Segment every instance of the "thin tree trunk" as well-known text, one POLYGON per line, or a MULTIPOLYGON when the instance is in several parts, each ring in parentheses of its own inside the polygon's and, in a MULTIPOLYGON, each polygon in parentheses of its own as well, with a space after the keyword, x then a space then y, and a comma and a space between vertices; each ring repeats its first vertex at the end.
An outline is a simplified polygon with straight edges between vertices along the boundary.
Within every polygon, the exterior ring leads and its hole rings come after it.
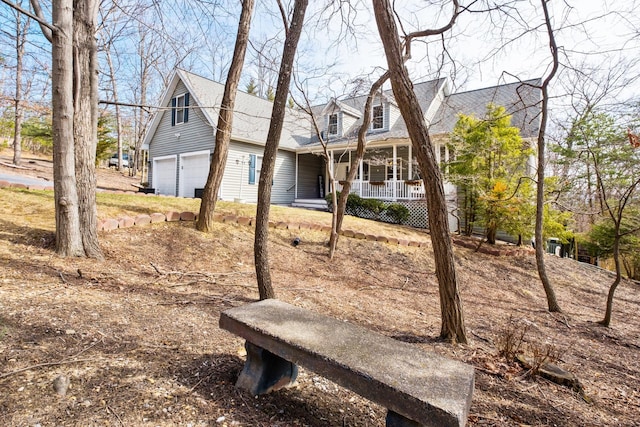
POLYGON ((542 93, 542 99, 541 120, 537 143, 537 149, 538 153, 537 160, 536 206, 535 242, 536 240, 535 252, 537 269, 547 298, 548 308, 549 312, 561 312, 555 293, 554 289, 546 273, 546 269, 544 261, 544 251, 545 243, 543 238, 544 204, 545 152, 546 145, 545 140, 546 125, 548 118, 548 86, 557 71, 558 65, 558 53, 547 7, 547 0, 541 0, 542 5, 549 38, 550 48, 553 58, 553 67, 550 73, 545 79, 541 87, 542 93))
POLYGON ((73 90, 73 0, 59 0, 53 4, 52 12, 53 24, 56 28, 52 33, 52 78, 53 136, 54 144, 53 155, 54 193, 56 220, 56 252, 63 256, 84 256, 80 226, 76 186, 73 119, 74 115, 73 90))
POLYGON ((615 292, 621 280, 620 248, 620 234, 619 223, 616 223, 615 230, 615 235, 613 247, 613 254, 616 276, 614 281, 611 285, 609 289, 607 298, 605 315, 603 320, 599 322, 601 324, 606 327, 610 326, 612 316, 613 302, 615 292))
POLYGON ((74 126, 76 185, 79 205, 80 229, 85 256, 102 259, 102 253, 99 246, 97 231, 96 180, 95 164, 96 160, 98 107, 97 45, 95 35, 98 1, 94 0, 75 0, 73 25, 74 45, 74 126))
POLYGON ((438 279, 442 320, 440 338, 452 342, 467 343, 462 304, 458 292, 455 265, 448 223, 448 213, 442 179, 423 114, 404 64, 398 32, 394 18, 395 14, 388 0, 373 0, 374 10, 380 36, 385 49, 393 92, 408 130, 421 172, 425 182, 429 224, 436 265, 436 275, 438 279))
POLYGON ((22 14, 16 10, 16 77, 15 102, 14 143, 13 164, 19 166, 21 162, 22 147, 21 132, 24 114, 22 105, 23 87, 22 76, 23 78, 23 62, 27 33, 30 23, 30 18, 25 18, 24 26, 22 23, 22 14))
POLYGON ((200 210, 196 224, 196 230, 207 232, 211 231, 214 223, 213 219, 216 203, 228 156, 228 150, 231 137, 233 118, 233 113, 238 86, 244 62, 248 41, 252 15, 254 7, 254 0, 243 0, 242 8, 234 51, 226 82, 218 119, 215 140, 215 146, 207 180, 203 193, 200 210))
POLYGON ((274 174, 276 155, 282 130, 284 117, 286 109, 294 58, 301 33, 308 0, 296 0, 292 20, 286 36, 274 102, 259 181, 254 248, 255 266, 259 292, 261 300, 275 297, 269 270, 268 241, 270 203, 272 182, 274 174))

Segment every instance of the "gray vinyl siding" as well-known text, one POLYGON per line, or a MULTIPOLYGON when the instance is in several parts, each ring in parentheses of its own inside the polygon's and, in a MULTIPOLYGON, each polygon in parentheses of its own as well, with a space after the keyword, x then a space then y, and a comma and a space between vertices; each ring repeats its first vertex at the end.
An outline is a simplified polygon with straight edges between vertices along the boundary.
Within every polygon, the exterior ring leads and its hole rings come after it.
MULTIPOLYGON (((263 156, 264 147, 247 143, 232 141, 229 148, 229 152, 220 195, 223 200, 232 200, 239 198, 253 204, 257 202, 259 181, 257 175, 254 184, 249 184, 249 161, 250 155, 263 156)), ((271 204, 291 204, 295 197, 295 153, 281 150, 277 152, 271 199, 271 204)))
POLYGON ((295 199, 295 170, 296 154, 291 152, 279 150, 277 154, 273 183, 271 204, 290 205, 295 199))
POLYGON ((342 119, 342 134, 344 134, 352 128, 358 120, 358 119, 350 114, 343 112, 341 113, 342 119))
MULTIPOLYGON (((149 145, 149 155, 150 159, 172 155, 177 155, 178 159, 178 171, 182 165, 179 164, 180 154, 205 150, 213 151, 214 145, 214 139, 213 130, 197 106, 195 96, 190 94, 189 116, 187 122, 171 126, 171 109, 169 108, 160 113, 162 117, 154 135, 149 145)), ((171 97, 178 96, 187 92, 186 86, 180 81, 171 97)), ((149 174, 149 183, 153 183, 153 163, 151 163, 149 174)), ((176 174, 176 195, 180 187, 178 182, 180 174, 176 174)), ((165 107, 171 107, 171 99, 169 102, 165 107)))
POLYGON ((398 107, 389 103, 388 102, 386 106, 387 108, 387 114, 388 120, 387 125, 387 129, 391 129, 397 122, 401 117, 400 111, 398 107))
POLYGON ((320 175, 324 176, 324 159, 318 155, 310 154, 300 154, 298 157, 298 184, 297 197, 300 199, 314 199, 320 197, 319 189, 318 176, 320 175))

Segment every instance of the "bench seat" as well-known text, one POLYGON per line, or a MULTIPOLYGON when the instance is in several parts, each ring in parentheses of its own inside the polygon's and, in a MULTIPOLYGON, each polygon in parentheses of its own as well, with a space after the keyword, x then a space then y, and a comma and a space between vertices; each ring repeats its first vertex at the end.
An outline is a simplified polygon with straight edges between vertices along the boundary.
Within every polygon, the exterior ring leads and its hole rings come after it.
POLYGON ((295 380, 298 364, 335 382, 388 409, 387 426, 465 426, 474 388, 474 370, 471 366, 421 349, 411 344, 398 341, 362 327, 319 314, 274 299, 270 299, 230 309, 221 313, 219 326, 247 340, 247 362, 236 385, 257 395, 280 388, 295 380))

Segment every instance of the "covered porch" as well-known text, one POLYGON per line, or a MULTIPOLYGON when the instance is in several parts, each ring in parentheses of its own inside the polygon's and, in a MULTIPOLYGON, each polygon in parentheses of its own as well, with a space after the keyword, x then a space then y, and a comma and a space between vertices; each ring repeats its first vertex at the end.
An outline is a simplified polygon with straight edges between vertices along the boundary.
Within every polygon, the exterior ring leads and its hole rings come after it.
MULTIPOLYGON (((424 182, 421 178, 416 158, 412 154, 412 146, 408 143, 389 145, 368 148, 363 159, 360 163, 354 180, 351 186, 351 192, 363 198, 373 198, 387 201, 420 200, 425 199, 425 187, 424 182)), ((336 182, 336 189, 341 192, 351 164, 352 156, 355 156, 355 150, 344 149, 339 151, 334 149, 329 151, 331 166, 336 182)), ((447 147, 443 145, 436 151, 436 156, 439 163, 448 159, 447 147)), ((445 194, 449 196, 454 195, 456 190, 453 185, 445 182, 445 194)), ((330 183, 328 178, 326 191, 331 191, 330 183)))

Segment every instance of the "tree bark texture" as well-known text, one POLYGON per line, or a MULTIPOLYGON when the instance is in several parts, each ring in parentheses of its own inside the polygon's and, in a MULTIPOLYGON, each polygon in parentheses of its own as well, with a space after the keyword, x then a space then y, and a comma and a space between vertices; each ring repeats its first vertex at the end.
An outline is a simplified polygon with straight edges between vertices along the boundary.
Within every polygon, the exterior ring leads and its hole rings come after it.
POLYGON ((266 142, 261 171, 259 179, 258 198, 254 247, 254 254, 256 273, 260 297, 261 300, 275 297, 269 269, 268 239, 271 192, 277 151, 282 130, 290 84, 294 58, 301 33, 308 0, 296 0, 292 19, 286 35, 277 86, 268 134, 266 142))
POLYGON ((616 223, 615 230, 615 235, 613 247, 613 254, 616 276, 614 281, 610 286, 607 297, 605 315, 603 320, 599 323, 606 327, 610 326, 612 315, 614 294, 622 278, 621 276, 620 253, 620 239, 621 239, 619 223, 616 223))
POLYGON ((414 91, 412 83, 404 66, 400 40, 394 18, 395 14, 388 0, 373 0, 374 10, 378 28, 387 59, 393 92, 408 130, 423 178, 425 182, 429 224, 436 266, 436 274, 439 284, 440 303, 442 320, 440 338, 452 342, 467 343, 462 304, 458 293, 456 273, 451 240, 449 233, 448 214, 442 179, 423 114, 414 91))
POLYGON ((213 219, 216 203, 228 156, 228 148, 230 143, 233 120, 233 113, 237 91, 244 62, 248 42, 252 16, 254 7, 254 0, 243 0, 242 8, 232 61, 229 69, 219 114, 215 138, 215 146, 208 176, 203 193, 196 229, 205 232, 211 231, 214 223, 213 219))
POLYGON ((74 116, 73 89, 73 0, 60 0, 53 3, 52 10, 53 25, 57 28, 52 34, 52 95, 53 117, 53 157, 54 191, 56 223, 56 252, 63 256, 84 256, 84 252, 80 232, 80 223, 76 185, 73 120, 74 116))
POLYGON ((85 255, 94 258, 103 258, 99 245, 97 231, 97 218, 96 191, 97 183, 95 166, 96 160, 98 110, 98 91, 96 27, 98 0, 74 0, 73 34, 74 46, 74 59, 73 63, 74 75, 73 93, 74 103, 74 121, 75 161, 76 189, 78 196, 80 224, 79 228, 85 255))
POLYGON ((545 21, 550 41, 550 48, 554 61, 554 65, 550 73, 545 79, 541 88, 542 94, 541 122, 537 142, 537 172, 536 195, 535 252, 537 269, 547 298, 548 308, 549 312, 561 312, 555 293, 554 289, 546 273, 546 269, 544 261, 544 255, 545 243, 543 237, 544 207, 544 183, 545 151, 546 144, 545 139, 546 126, 548 118, 548 85, 558 69, 558 54, 547 8, 546 0, 541 0, 542 5, 545 17, 545 21))
POLYGON ((332 258, 336 248, 345 213, 347 200, 351 189, 351 185, 359 169, 359 166, 364 157, 366 146, 366 137, 371 120, 371 113, 376 93, 381 89, 383 85, 389 78, 389 71, 387 71, 377 79, 371 87, 366 101, 363 114, 363 122, 358 132, 358 138, 356 151, 356 155, 352 158, 350 168, 336 207, 334 207, 336 213, 335 222, 335 233, 332 232, 330 240, 330 253, 332 258))

